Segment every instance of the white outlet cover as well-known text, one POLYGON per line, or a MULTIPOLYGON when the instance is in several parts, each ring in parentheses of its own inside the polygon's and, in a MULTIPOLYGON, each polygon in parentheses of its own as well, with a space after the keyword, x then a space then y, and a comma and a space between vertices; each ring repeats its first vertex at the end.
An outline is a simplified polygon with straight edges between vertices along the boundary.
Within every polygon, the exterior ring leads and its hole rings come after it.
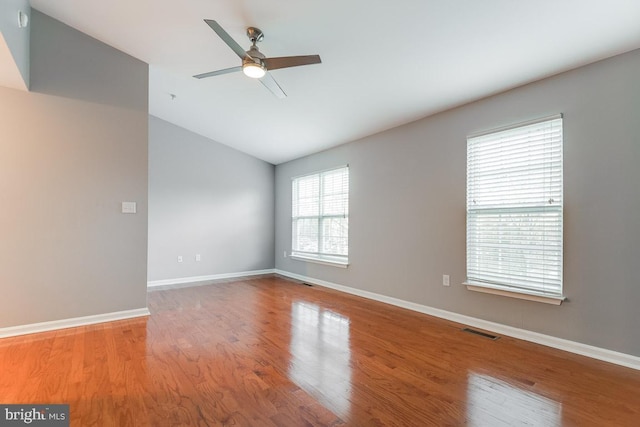
POLYGON ((122 206, 121 209, 122 213, 129 214, 135 214, 137 211, 137 206, 136 202, 122 202, 122 206))

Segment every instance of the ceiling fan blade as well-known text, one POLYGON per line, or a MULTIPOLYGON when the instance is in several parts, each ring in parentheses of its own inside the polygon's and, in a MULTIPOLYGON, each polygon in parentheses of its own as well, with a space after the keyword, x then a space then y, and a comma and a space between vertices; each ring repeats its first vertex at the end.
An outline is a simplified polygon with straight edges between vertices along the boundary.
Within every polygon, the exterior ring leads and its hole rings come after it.
POLYGON ((210 20, 206 19, 204 20, 229 47, 241 58, 245 58, 247 55, 244 49, 214 20, 210 20))
POLYGON ((273 94, 279 98, 286 98, 286 95, 282 89, 271 75, 267 72, 264 77, 259 79, 262 84, 270 90, 273 94))
POLYGON ((230 73, 242 70, 242 66, 235 66, 237 67, 233 67, 219 70, 195 75, 192 77, 200 79, 209 77, 214 76, 230 73))
POLYGON ((305 56, 297 56, 281 57, 265 58, 263 61, 265 65, 268 70, 272 70, 291 67, 321 63, 320 55, 307 55, 305 56))

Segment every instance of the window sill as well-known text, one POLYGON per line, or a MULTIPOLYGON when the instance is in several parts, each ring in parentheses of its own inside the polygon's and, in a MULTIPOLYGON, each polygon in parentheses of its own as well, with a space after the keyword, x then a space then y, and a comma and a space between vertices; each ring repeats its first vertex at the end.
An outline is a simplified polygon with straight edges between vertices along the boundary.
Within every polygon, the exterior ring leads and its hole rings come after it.
POLYGON ((310 262, 319 264, 342 268, 347 268, 349 264, 348 261, 343 261, 330 258, 318 257, 309 256, 291 253, 290 258, 295 260, 302 261, 310 262))
POLYGON ((510 288, 502 287, 495 285, 481 284, 470 282, 464 282, 468 290, 478 292, 491 294, 526 300, 555 305, 561 305, 567 298, 559 294, 558 296, 532 292, 522 291, 515 291, 510 288))

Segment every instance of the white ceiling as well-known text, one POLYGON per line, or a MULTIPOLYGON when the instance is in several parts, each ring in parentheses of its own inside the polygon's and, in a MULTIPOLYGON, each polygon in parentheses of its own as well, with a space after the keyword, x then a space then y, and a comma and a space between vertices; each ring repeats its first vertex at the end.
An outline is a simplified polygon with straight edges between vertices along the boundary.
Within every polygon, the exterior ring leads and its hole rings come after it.
POLYGON ((277 164, 366 136, 465 103, 595 61, 640 47, 640 0, 325 0, 321 1, 303 0, 30 0, 33 7, 73 27, 150 64, 150 114, 267 161, 277 164), (320 54, 323 64, 272 71, 273 75, 289 97, 278 99, 258 82, 237 73, 196 80, 191 75, 239 65, 239 59, 204 22, 204 18, 216 20, 242 47, 250 47, 244 28, 255 25, 266 33, 260 47, 265 56, 320 54))

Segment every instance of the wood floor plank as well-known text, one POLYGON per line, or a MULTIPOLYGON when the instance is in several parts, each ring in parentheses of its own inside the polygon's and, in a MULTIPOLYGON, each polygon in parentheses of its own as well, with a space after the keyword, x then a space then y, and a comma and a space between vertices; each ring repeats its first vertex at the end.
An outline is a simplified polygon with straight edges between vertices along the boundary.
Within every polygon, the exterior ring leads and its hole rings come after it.
POLYGON ((250 426, 271 427, 304 426, 635 426, 640 416, 640 372, 508 337, 494 341, 461 332, 462 325, 320 287, 310 287, 276 276, 222 281, 213 284, 149 292, 150 317, 134 319, 0 340, 0 403, 70 403, 72 426, 250 426))

